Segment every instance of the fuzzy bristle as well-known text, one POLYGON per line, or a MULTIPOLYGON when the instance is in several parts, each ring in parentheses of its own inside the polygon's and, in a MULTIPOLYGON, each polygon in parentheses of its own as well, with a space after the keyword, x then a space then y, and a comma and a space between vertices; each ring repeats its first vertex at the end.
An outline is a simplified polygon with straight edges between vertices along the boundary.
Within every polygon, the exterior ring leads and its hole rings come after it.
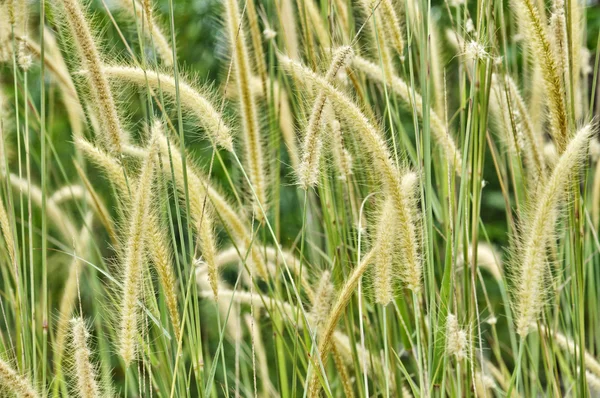
POLYGON ((373 277, 375 300, 378 304, 386 305, 393 300, 393 277, 394 273, 393 269, 395 254, 395 248, 397 241, 397 236, 398 232, 395 227, 395 218, 394 214, 396 210, 394 203, 391 199, 386 199, 380 211, 380 215, 377 224, 375 241, 373 247, 375 254, 373 264, 374 269, 373 273, 373 277))
POLYGON ((149 153, 143 163, 135 194, 131 204, 130 218, 127 227, 127 242, 122 263, 124 271, 123 293, 121 301, 121 322, 119 334, 120 338, 119 352, 127 366, 135 359, 136 353, 138 322, 138 307, 137 302, 141 299, 140 290, 144 276, 145 269, 144 264, 145 237, 148 229, 148 216, 150 212, 150 199, 155 166, 156 154, 158 150, 158 138, 161 128, 159 121, 155 121, 152 127, 152 136, 149 153))
POLYGON ((243 123, 243 138, 244 152, 248 175, 255 195, 252 199, 253 209, 257 219, 262 220, 268 204, 267 199, 267 185, 266 168, 264 163, 262 141, 256 104, 251 88, 251 65, 246 45, 244 28, 240 16, 237 0, 226 0, 226 10, 227 30, 232 50, 233 65, 235 72, 238 95, 240 102, 240 111, 243 123))
MULTIPOLYGON (((327 99, 325 93, 322 89, 318 94, 313 105, 308 124, 304 136, 302 152, 302 159, 299 167, 298 174, 300 185, 303 189, 316 186, 318 179, 321 154, 323 139, 321 136, 324 112, 327 99)), ((339 71, 347 65, 352 60, 353 52, 351 47, 346 46, 337 49, 324 79, 332 85, 339 71)))
POLYGON ((177 291, 176 279, 172 265, 172 251, 169 238, 166 232, 167 230, 156 213, 156 209, 152 209, 150 212, 149 226, 147 240, 150 256, 155 267, 164 293, 167 307, 176 339, 178 339, 180 334, 180 318, 178 310, 177 291))
POLYGON ((545 27, 540 16, 540 12, 532 0, 512 0, 513 6, 517 12, 516 14, 523 20, 527 37, 533 48, 534 53, 538 60, 542 73, 548 103, 552 137, 558 145, 559 153, 562 153, 565 149, 569 138, 567 116, 565 104, 565 92, 563 83, 552 46, 545 27))
POLYGON ((98 115, 99 124, 104 138, 103 142, 112 154, 117 154, 121 153, 122 139, 124 134, 110 86, 102 66, 102 60, 82 7, 78 0, 61 0, 66 15, 66 19, 70 28, 72 36, 76 42, 84 65, 89 72, 90 94, 94 108, 98 115))
POLYGON ((22 376, 6 362, 0 358, 0 385, 6 389, 2 391, 8 391, 20 397, 27 398, 36 398, 40 397, 29 380, 22 376))
POLYGON ((448 355, 455 356, 459 362, 467 357, 468 341, 466 330, 461 329, 458 323, 457 317, 449 312, 446 321, 446 351, 448 355))
POLYGON ((543 281, 549 277, 546 273, 546 253, 550 240, 555 233, 555 225, 559 215, 559 208, 563 198, 565 189, 580 164, 594 130, 591 125, 587 125, 578 131, 564 151, 539 196, 531 200, 536 205, 521 232, 522 237, 517 257, 517 272, 516 277, 518 281, 515 294, 515 304, 517 315, 517 331, 523 338, 529 333, 532 324, 536 321, 545 300, 546 292, 543 281))
POLYGON ((154 90, 161 90, 161 92, 172 98, 176 98, 178 89, 182 106, 194 115, 204 128, 209 136, 219 145, 223 148, 229 151, 233 151, 233 141, 230 128, 225 123, 222 116, 215 108, 208 99, 204 96, 189 83, 179 77, 177 84, 172 76, 152 70, 145 70, 136 67, 122 66, 105 66, 104 71, 109 78, 123 80, 137 85, 143 87, 147 85, 154 90))
POLYGON ((82 398, 98 398, 101 396, 96 377, 96 371, 91 361, 91 353, 87 343, 89 334, 83 318, 75 318, 71 320, 72 330, 73 354, 75 362, 75 373, 77 382, 78 392, 82 398))
POLYGON ((317 328, 321 328, 327 319, 331 306, 335 291, 331 279, 331 275, 329 271, 325 271, 321 274, 319 283, 315 292, 315 298, 313 303, 311 312, 317 328))

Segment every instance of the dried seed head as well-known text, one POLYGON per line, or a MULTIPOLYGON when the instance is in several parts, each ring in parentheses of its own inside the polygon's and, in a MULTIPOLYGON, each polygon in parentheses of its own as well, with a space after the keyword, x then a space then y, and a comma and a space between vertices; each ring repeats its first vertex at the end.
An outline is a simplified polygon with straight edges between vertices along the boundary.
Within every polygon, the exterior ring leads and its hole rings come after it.
POLYGON ((449 312, 446 321, 446 353, 450 356, 454 355, 459 362, 467 357, 468 340, 466 331, 460 328, 456 316, 450 313, 449 312))
POLYGON ((167 233, 168 229, 161 221, 157 213, 157 209, 153 209, 150 213, 149 227, 147 238, 147 243, 151 259, 158 274, 159 280, 164 292, 166 304, 176 338, 178 339, 180 334, 180 319, 178 309, 176 277, 174 273, 172 260, 173 256, 170 239, 167 233))
POLYGON ((75 318, 71 320, 72 330, 73 351, 75 362, 75 373, 77 381, 78 392, 82 398, 96 398, 100 397, 100 393, 96 379, 96 371, 91 361, 91 353, 88 347, 87 342, 89 334, 84 321, 82 318, 75 318))
MULTIPOLYGON (((321 152, 323 142, 321 134, 325 123, 324 116, 327 98, 325 93, 322 89, 317 96, 310 116, 308 125, 305 134, 303 146, 303 154, 298 173, 299 180, 301 187, 305 189, 315 186, 318 180, 321 152)), ((334 57, 325 77, 325 79, 329 84, 333 83, 339 71, 349 64, 353 55, 352 47, 345 46, 336 50, 334 57)))
POLYGON ((183 106, 188 112, 192 113, 216 144, 229 151, 233 151, 233 142, 230 129, 225 123, 221 114, 215 108, 207 98, 189 83, 179 77, 177 85, 173 76, 146 69, 146 70, 137 67, 119 66, 105 66, 104 71, 109 78, 123 80, 144 87, 148 86, 154 90, 161 90, 161 92, 174 99, 177 97, 177 89, 179 89, 179 97, 183 106))
POLYGON ((523 338, 529 333, 531 325, 535 323, 544 303, 546 292, 544 281, 548 276, 546 272, 546 253, 550 239, 555 234, 555 224, 559 216, 558 211, 564 195, 564 190, 577 171, 583 157, 587 150, 589 141, 594 131, 591 125, 587 125, 577 132, 560 157, 552 173, 549 177, 544 187, 531 202, 536 205, 531 214, 525 219, 526 223, 522 228, 520 245, 516 259, 517 263, 515 290, 515 304, 517 316, 517 331, 523 338))
POLYGON ((331 138, 330 142, 331 146, 331 150, 333 155, 337 170, 339 174, 338 178, 345 181, 349 176, 353 174, 352 169, 352 156, 345 146, 340 122, 336 119, 331 122, 331 138))
POLYGON ((18 55, 17 59, 19 67, 24 71, 28 71, 32 64, 32 57, 28 48, 26 44, 25 40, 21 39, 20 41, 19 39, 18 55))
POLYGON ((11 367, 8 363, 1 359, 0 360, 0 384, 8 391, 20 397, 27 398, 38 398, 39 396, 31 384, 31 382, 24 377, 18 374, 16 370, 11 367))
POLYGON ((244 30, 240 17, 237 0, 226 0, 226 11, 227 29, 232 51, 233 64, 235 71, 238 94, 243 125, 243 140, 246 169, 254 194, 252 198, 253 209, 257 219, 262 220, 263 214, 267 207, 267 185, 266 168, 264 163, 262 141, 258 118, 257 109, 251 87, 251 66, 247 48, 244 30))
POLYGON ((103 70, 101 57, 90 29, 90 25, 87 20, 79 0, 62 0, 65 16, 78 49, 85 68, 89 73, 90 93, 93 105, 97 114, 102 137, 106 147, 113 154, 120 154, 124 134, 110 87, 106 75, 103 70))
POLYGON ((542 74, 548 102, 550 123, 551 127, 551 134, 558 147, 558 152, 562 154, 568 141, 568 130, 567 117, 565 103, 565 91, 561 76, 561 70, 558 66, 556 60, 546 28, 540 16, 540 12, 533 0, 511 0, 517 16, 522 19, 523 24, 527 40, 532 46, 534 52, 535 58, 539 64, 542 74))
POLYGON ((320 277, 320 281, 314 296, 314 302, 312 306, 312 315, 314 318, 315 326, 319 329, 323 326, 329 316, 332 303, 335 297, 335 291, 331 279, 331 275, 329 271, 324 271, 320 277))
POLYGON ((377 223, 376 238, 373 247, 375 253, 373 265, 374 269, 373 274, 374 291, 376 303, 386 305, 393 300, 393 277, 394 273, 393 266, 398 243, 397 238, 398 232, 396 228, 396 218, 395 214, 396 210, 393 200, 387 198, 380 211, 379 219, 377 223))
POLYGON ((138 324, 138 316, 137 303, 140 298, 140 290, 145 269, 144 255, 150 209, 151 188, 154 178, 155 161, 158 150, 158 139, 162 127, 159 121, 155 121, 152 127, 152 139, 148 155, 144 160, 131 206, 127 235, 127 243, 123 260, 124 278, 121 308, 120 345, 120 353, 127 366, 135 359, 138 324))

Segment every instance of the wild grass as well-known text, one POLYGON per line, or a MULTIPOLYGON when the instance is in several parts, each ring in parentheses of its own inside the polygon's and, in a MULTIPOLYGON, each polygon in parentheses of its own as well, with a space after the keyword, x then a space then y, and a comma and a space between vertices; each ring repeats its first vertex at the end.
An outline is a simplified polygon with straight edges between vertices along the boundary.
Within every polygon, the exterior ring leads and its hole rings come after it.
POLYGON ((600 12, 595 3, 572 0, 451 1, 231 0, 201 2, 63 0, 47 3, 10 0, 0 5, 0 397, 321 397, 414 397, 596 396, 600 395, 600 138, 598 134, 600 42, 600 12))

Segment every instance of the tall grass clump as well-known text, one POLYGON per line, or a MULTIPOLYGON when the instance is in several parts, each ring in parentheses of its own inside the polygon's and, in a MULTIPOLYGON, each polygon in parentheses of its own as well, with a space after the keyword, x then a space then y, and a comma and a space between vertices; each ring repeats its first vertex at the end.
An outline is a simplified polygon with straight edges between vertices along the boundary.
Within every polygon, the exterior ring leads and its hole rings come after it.
POLYGON ((600 392, 600 146, 596 117, 600 110, 600 13, 593 3, 576 0, 405 1, 395 0, 226 0, 200 3, 175 0, 57 0, 49 6, 37 0, 9 0, 0 7, 0 397, 312 397, 594 397, 600 392))

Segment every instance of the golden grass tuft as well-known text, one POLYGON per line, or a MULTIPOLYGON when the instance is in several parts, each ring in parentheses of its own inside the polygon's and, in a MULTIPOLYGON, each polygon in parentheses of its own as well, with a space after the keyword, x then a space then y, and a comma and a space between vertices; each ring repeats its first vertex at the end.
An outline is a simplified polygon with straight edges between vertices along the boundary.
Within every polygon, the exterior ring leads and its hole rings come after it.
POLYGON ((263 208, 266 212, 268 203, 267 198, 266 167, 264 163, 262 141, 259 125, 257 109, 251 86, 251 66, 246 43, 244 30, 239 11, 237 0, 225 0, 226 10, 227 30, 232 50, 232 60, 235 73, 238 96, 240 103, 240 111, 243 124, 243 135, 244 157, 250 182, 255 195, 252 199, 255 216, 259 221, 263 219, 263 208))
POLYGON ((549 278, 547 274, 546 253, 550 241, 555 234, 555 225, 559 215, 559 208, 571 178, 577 170, 586 151, 590 139, 595 130, 591 125, 587 125, 578 131, 565 149, 543 189, 532 201, 535 207, 527 218, 526 222, 521 231, 521 239, 516 257, 517 266, 514 303, 517 315, 517 331, 523 338, 527 336, 540 313, 546 296, 545 281, 549 278))
POLYGON ((98 398, 101 396, 97 381, 96 371, 94 366, 91 362, 91 353, 87 343, 89 334, 83 318, 75 318, 71 320, 72 330, 72 339, 75 370, 78 392, 82 398, 98 398))
POLYGON ((124 273, 123 292, 121 302, 121 322, 119 332, 119 352, 127 366, 135 359, 136 353, 138 322, 138 300, 142 299, 140 291, 144 276, 144 254, 149 220, 152 183, 154 174, 156 157, 158 150, 158 137, 161 127, 159 121, 155 121, 152 127, 152 137, 148 156, 144 160, 134 196, 131 203, 130 218, 128 222, 126 239, 127 243, 124 249, 123 264, 124 273))
POLYGON ((65 14, 72 36, 76 43, 84 66, 89 72, 90 95, 94 109, 98 116, 98 120, 105 146, 113 154, 120 154, 124 134, 118 114, 113 95, 103 68, 102 60, 82 7, 78 0, 61 0, 65 14))
POLYGON ((36 398, 40 397, 29 380, 22 376, 6 362, 0 358, 0 385, 13 394, 15 394, 20 397, 27 398, 36 398))

